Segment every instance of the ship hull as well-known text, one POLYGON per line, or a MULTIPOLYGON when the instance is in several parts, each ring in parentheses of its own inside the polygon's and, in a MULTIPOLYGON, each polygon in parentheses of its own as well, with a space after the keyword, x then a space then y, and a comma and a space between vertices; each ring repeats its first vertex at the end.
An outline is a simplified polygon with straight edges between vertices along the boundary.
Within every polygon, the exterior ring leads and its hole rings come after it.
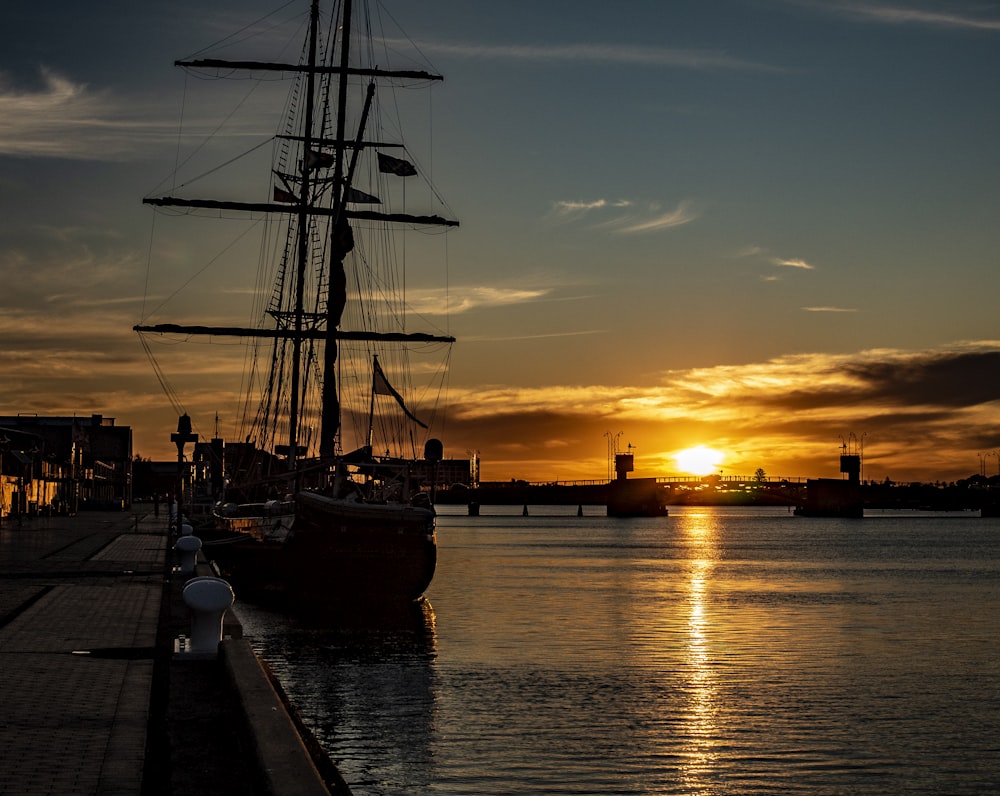
POLYGON ((253 532, 244 518, 230 526, 231 533, 212 540, 203 549, 233 586, 238 600, 322 610, 337 606, 367 606, 406 603, 419 599, 433 580, 437 556, 434 510, 410 505, 368 504, 330 498, 319 494, 306 492, 296 496, 293 528, 282 541, 253 532))

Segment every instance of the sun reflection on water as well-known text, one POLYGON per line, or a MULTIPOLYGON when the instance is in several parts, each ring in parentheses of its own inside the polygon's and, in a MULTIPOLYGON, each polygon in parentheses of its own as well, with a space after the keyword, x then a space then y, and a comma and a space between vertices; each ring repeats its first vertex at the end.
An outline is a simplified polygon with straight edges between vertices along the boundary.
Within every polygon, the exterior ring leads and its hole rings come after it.
POLYGON ((717 519, 710 514, 699 514, 682 517, 681 531, 688 550, 686 600, 688 608, 685 663, 687 684, 685 690, 687 705, 682 714, 684 725, 682 734, 686 741, 681 767, 683 780, 693 788, 706 784, 716 763, 717 755, 719 700, 714 666, 712 641, 711 586, 713 569, 716 563, 715 535, 717 519))

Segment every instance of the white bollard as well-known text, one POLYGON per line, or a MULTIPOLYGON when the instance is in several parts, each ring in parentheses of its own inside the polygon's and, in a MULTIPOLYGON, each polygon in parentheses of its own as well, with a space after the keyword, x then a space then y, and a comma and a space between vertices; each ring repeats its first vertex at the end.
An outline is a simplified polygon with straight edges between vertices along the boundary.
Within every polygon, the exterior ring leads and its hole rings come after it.
POLYGON ((186 535, 178 539, 174 546, 175 550, 179 553, 179 569, 182 574, 190 574, 194 573, 196 565, 198 552, 202 546, 202 542, 199 538, 192 535, 186 535))
POLYGON ((226 611, 231 607, 234 601, 234 593, 229 583, 222 579, 211 577, 199 577, 191 580, 183 587, 182 598, 192 611, 192 627, 188 650, 192 653, 217 653, 222 636, 223 619, 226 611))

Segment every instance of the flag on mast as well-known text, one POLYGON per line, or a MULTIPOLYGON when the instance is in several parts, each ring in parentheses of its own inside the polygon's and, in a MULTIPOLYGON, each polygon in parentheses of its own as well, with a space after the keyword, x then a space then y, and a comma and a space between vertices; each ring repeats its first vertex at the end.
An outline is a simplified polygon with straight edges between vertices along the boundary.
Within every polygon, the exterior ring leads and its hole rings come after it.
POLYGON ((416 175, 417 171, 414 165, 408 161, 378 152, 377 154, 379 171, 383 173, 388 173, 403 177, 412 176, 416 175))
POLYGON ((373 379, 373 393, 379 395, 385 395, 393 397, 407 417, 423 428, 428 428, 428 426, 417 418, 406 406, 401 396, 391 385, 388 381, 378 361, 377 357, 374 358, 373 379))

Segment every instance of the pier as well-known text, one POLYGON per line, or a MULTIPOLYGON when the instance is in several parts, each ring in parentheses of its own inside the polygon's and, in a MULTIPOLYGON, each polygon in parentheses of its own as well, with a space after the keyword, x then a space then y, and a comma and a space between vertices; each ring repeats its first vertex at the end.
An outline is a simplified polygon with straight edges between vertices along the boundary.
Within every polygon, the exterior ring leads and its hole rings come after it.
MULTIPOLYGON (((703 503, 725 503, 797 505, 801 500, 807 479, 803 477, 768 477, 727 475, 713 475, 704 477, 677 476, 643 479, 629 479, 628 483, 644 483, 651 489, 660 492, 666 504, 703 503)), ((436 501, 443 504, 515 505, 607 505, 613 482, 602 480, 584 480, 537 482, 512 480, 508 482, 482 482, 476 487, 460 487, 437 492, 436 501)))
MULTIPOLYGON (((663 477, 652 479, 630 479, 629 484, 647 481, 655 485, 666 505, 777 505, 797 507, 805 502, 808 483, 825 480, 802 477, 773 477, 712 475, 703 477, 663 477)), ((1000 483, 992 483, 984 477, 975 476, 957 482, 909 483, 863 481, 858 485, 863 509, 916 509, 938 511, 982 511, 983 516, 1000 516, 1000 483)), ((435 500, 440 504, 477 505, 520 505, 526 507, 544 505, 607 505, 610 482, 594 480, 538 482, 512 480, 508 482, 483 482, 474 488, 465 486, 439 491, 435 500)), ((841 479, 826 479, 836 483, 841 479)))
MULTIPOLYGON (((0 792, 15 794, 248 794, 350 794, 348 787, 295 721, 276 683, 242 636, 240 625, 228 612, 218 655, 189 660, 174 654, 174 639, 190 631, 190 610, 180 599, 182 585, 192 576, 177 573, 166 517, 144 512, 94 512, 17 521, 7 517, 0 531, 0 670, 5 678, 0 694, 0 792)), ((212 573, 202 560, 194 574, 212 573)))

